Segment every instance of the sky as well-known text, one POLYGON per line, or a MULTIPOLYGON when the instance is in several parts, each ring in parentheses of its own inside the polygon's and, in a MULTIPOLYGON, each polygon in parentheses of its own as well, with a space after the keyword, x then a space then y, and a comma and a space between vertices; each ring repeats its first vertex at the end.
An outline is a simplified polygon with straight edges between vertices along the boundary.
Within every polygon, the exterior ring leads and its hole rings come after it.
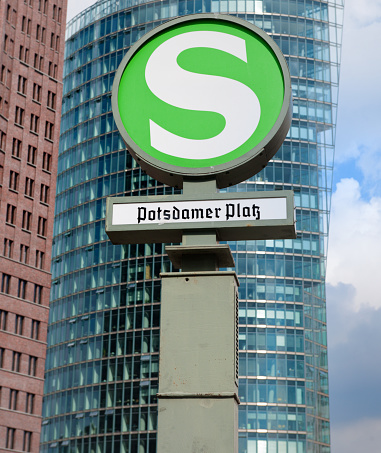
POLYGON ((381 32, 381 0, 345 0, 344 26, 337 127, 332 203, 327 264, 328 343, 332 453, 380 452, 381 439, 381 292, 378 287, 381 263, 381 50, 379 43, 381 32))
MULTIPOLYGON (((381 0, 345 0, 344 25, 337 124, 335 162, 327 266, 327 291, 328 337, 332 453, 356 453, 363 452, 376 453, 380 451, 381 436, 381 291, 378 286, 378 278, 381 282, 381 44, 381 0)), ((96 1, 93 0, 69 1, 68 20, 96 1)))

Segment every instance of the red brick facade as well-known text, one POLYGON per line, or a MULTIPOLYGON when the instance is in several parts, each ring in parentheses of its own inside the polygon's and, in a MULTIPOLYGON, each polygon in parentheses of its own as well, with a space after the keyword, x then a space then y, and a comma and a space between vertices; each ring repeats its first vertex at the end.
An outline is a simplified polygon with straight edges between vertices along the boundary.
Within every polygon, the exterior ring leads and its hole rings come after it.
POLYGON ((12 450, 38 452, 39 448, 48 316, 49 295, 51 282, 50 267, 58 150, 60 117, 62 96, 62 79, 66 9, 67 0, 5 0, 0 2, 0 452, 12 450))

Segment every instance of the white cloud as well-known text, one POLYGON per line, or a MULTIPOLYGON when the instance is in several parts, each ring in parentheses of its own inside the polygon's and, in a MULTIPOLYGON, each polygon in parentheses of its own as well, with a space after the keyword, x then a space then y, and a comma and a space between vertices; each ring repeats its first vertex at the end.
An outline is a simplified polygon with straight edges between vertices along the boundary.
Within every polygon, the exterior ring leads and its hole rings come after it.
POLYGON ((354 307, 357 311, 361 306, 381 307, 381 298, 379 294, 379 286, 381 255, 381 241, 380 237, 381 225, 381 197, 372 197, 368 202, 361 198, 360 185, 355 179, 341 179, 337 185, 337 189, 332 198, 332 213, 330 226, 327 268, 327 282, 332 285, 337 285, 341 283, 353 285, 355 289, 354 302, 354 307))
POLYGON ((356 289, 350 284, 340 283, 336 285, 327 284, 327 301, 328 333, 329 353, 334 348, 342 345, 346 345, 350 339, 352 331, 357 321, 357 315, 354 301, 356 293, 356 289))
MULTIPOLYGON (((360 151, 360 155, 358 156, 356 164, 361 171, 364 177, 363 185, 366 190, 372 195, 377 194, 381 194, 381 147, 379 143, 378 146, 365 147, 361 147, 360 151)), ((381 117, 380 122, 381 124, 381 117)), ((381 143, 381 136, 380 141, 381 143)))
POLYGON ((378 22, 381 15, 381 0, 374 0, 370 1, 366 0, 346 0, 345 5, 346 12, 345 19, 349 22, 348 27, 354 24, 361 27, 366 27, 378 22))
POLYGON ((361 307, 358 311, 354 311, 354 299, 357 291, 351 284, 340 284, 335 286, 327 285, 328 343, 329 373, 332 453, 378 452, 375 442, 379 437, 381 423, 380 414, 381 394, 379 390, 379 385, 381 378, 381 366, 379 345, 381 341, 381 331, 379 327, 381 322, 381 310, 370 307, 361 307))
POLYGON ((381 0, 372 0, 371 2, 363 0, 347 0, 345 6, 342 62, 340 74, 340 91, 338 111, 336 150, 336 162, 343 162, 349 159, 360 157, 365 152, 376 153, 381 161, 381 149, 379 148, 381 140, 380 126, 381 122, 381 114, 380 110, 381 100, 380 76, 381 66, 379 39, 381 32, 381 0))
POLYGON ((82 0, 78 1, 74 0, 68 0, 68 5, 67 22, 73 18, 76 15, 88 7, 96 3, 96 0, 82 0))
POLYGON ((375 453, 380 451, 381 418, 376 419, 365 419, 346 424, 334 426, 331 430, 332 443, 331 446, 332 452, 337 453, 357 453, 364 452, 375 453))

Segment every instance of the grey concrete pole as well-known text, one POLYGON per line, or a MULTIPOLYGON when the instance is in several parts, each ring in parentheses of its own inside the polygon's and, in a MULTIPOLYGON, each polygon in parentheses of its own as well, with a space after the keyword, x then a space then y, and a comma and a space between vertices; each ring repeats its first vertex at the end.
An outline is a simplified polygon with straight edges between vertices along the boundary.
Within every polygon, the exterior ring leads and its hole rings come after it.
MULTIPOLYGON (((216 231, 205 230, 200 233, 189 231, 183 233, 183 245, 167 247, 168 256, 183 270, 178 273, 165 273, 161 275, 162 285, 160 348, 160 369, 158 401, 158 453, 238 453, 238 359, 237 355, 238 327, 238 300, 237 293, 238 281, 234 271, 218 271, 219 267, 233 267, 234 263, 228 246, 216 244, 216 231)), ((184 182, 184 192, 216 192, 216 181, 209 180, 201 183, 184 182)))

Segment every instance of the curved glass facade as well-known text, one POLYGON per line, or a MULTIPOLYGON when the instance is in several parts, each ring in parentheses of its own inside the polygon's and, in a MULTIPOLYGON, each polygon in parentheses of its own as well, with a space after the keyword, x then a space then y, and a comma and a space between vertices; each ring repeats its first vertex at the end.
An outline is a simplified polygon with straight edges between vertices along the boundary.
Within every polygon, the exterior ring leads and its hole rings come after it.
POLYGON ((112 453, 156 452, 156 445, 160 294, 159 272, 172 269, 161 245, 112 246, 105 233, 105 201, 107 196, 169 194, 175 191, 147 177, 130 157, 115 126, 111 111, 111 90, 115 71, 128 48, 145 33, 169 18, 190 13, 209 12, 231 13, 259 26, 271 35, 286 56, 290 68, 294 101, 293 123, 284 145, 264 170, 246 182, 224 190, 231 191, 257 191, 291 189, 295 192, 298 238, 293 240, 230 242, 240 283, 239 319, 240 377, 239 437, 240 453, 330 453, 326 326, 324 290, 326 249, 330 202, 343 4, 304 0, 228 0, 184 0, 134 3, 126 0, 98 1, 68 24, 64 72, 64 89, 52 269, 53 273, 41 451, 112 453))

